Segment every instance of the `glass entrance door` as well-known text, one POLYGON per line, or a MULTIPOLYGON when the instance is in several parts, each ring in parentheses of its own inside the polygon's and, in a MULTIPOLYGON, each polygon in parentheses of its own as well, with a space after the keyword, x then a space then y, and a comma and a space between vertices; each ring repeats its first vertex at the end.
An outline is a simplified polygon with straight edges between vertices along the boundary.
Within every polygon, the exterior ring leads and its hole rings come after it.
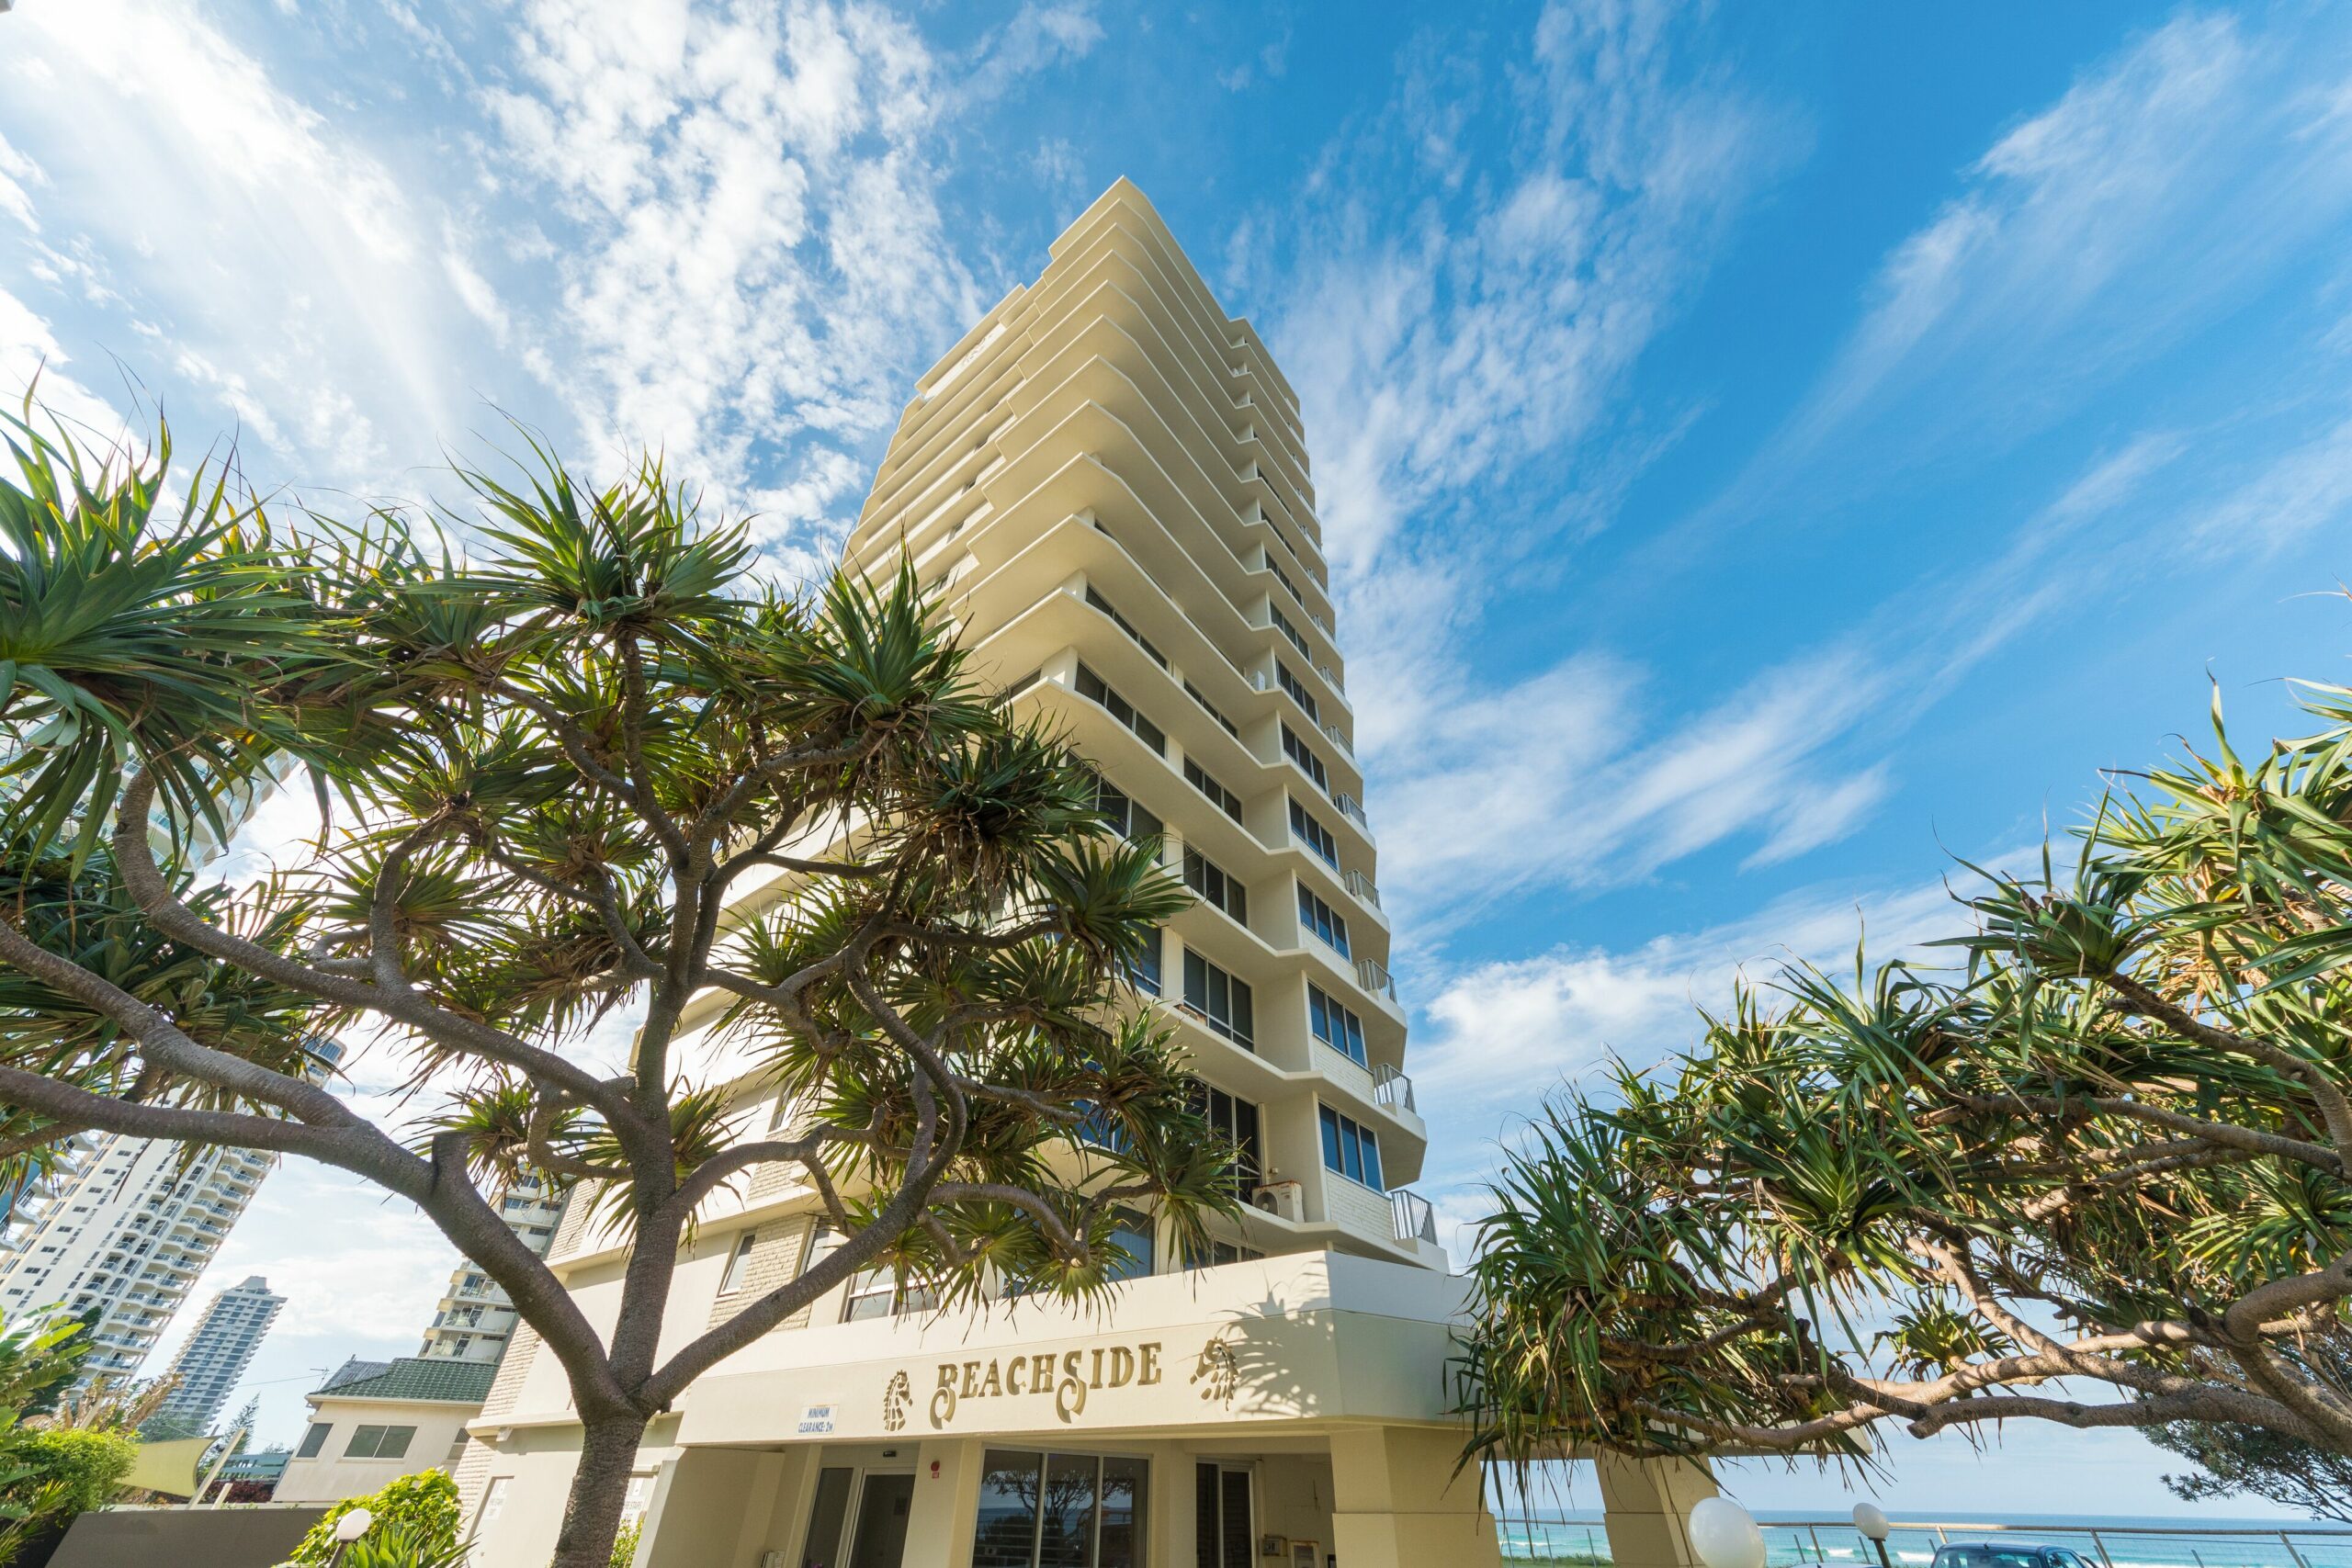
POLYGON ((1253 1527, 1250 1468, 1201 1461, 1196 1467, 1196 1550, 1198 1568, 1257 1568, 1256 1542, 1253 1527))
POLYGON ((915 1481, 911 1473, 868 1473, 861 1493, 857 1522, 847 1568, 901 1568, 915 1481))

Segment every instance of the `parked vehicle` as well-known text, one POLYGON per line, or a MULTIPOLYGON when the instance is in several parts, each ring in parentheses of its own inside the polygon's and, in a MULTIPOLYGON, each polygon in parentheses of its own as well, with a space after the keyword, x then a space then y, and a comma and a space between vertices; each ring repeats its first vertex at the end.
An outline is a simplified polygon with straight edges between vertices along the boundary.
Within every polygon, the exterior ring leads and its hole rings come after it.
POLYGON ((1929 1568, 2098 1568, 2071 1548, 2022 1541, 1981 1541, 1947 1544, 1938 1548, 1929 1568))

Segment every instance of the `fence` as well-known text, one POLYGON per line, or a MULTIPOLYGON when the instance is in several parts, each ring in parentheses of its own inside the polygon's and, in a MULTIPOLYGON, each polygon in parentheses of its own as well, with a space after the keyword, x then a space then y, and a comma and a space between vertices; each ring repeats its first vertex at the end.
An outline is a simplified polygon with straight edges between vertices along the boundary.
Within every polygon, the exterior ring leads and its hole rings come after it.
MULTIPOLYGON (((2031 1543, 2066 1547, 2096 1568, 2352 1568, 2352 1529, 2061 1524, 1985 1523, 1905 1520, 1894 1522, 1887 1545, 1889 1561, 1900 1568, 1926 1568, 1939 1545, 1965 1541, 2031 1543)), ((1511 1515, 1498 1524, 1505 1562, 1571 1568, 1611 1562, 1606 1530, 1600 1521, 1511 1515)), ((1825 1563, 1830 1568, 1879 1568, 1878 1551, 1848 1519, 1758 1522, 1767 1545, 1768 1568, 1825 1563)))

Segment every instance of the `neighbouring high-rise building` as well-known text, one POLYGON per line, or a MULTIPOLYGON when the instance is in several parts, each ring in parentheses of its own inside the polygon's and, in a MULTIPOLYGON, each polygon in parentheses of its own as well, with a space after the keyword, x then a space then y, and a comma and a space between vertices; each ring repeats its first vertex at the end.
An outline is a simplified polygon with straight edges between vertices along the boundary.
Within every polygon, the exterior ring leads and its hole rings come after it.
POLYGON ((269 1291, 265 1278, 254 1274, 234 1287, 217 1293, 171 1365, 171 1372, 178 1382, 156 1413, 160 1419, 190 1433, 208 1431, 232 1390, 235 1388, 287 1300, 269 1291))
MULTIPOLYGON (((82 1139, 27 1215, 12 1249, 0 1257, 0 1316, 11 1319, 49 1306, 96 1316, 93 1351, 83 1366, 83 1380, 134 1374, 252 1200, 277 1156, 259 1150, 178 1145, 107 1133, 82 1139)), ((311 1043, 316 1070, 324 1075, 342 1055, 339 1043, 322 1040, 311 1043)))
MULTIPOLYGON (((1327 1568, 1497 1562, 1496 1529, 1448 1406, 1447 1356, 1464 1296, 1417 1194, 1427 1134, 1403 1067, 1407 1023, 1385 971, 1390 946, 1297 399, 1250 323, 1226 314, 1141 192, 1121 180, 1056 240, 1042 276, 1003 299, 917 383, 846 548, 849 569, 879 579, 909 561, 1015 713, 1063 730, 1101 771, 1100 804, 1123 831, 1160 841, 1166 863, 1196 893, 1138 978, 1191 1055, 1200 1109, 1242 1152, 1244 1213, 1189 1256, 1150 1212, 1127 1214, 1122 1243, 1137 1265, 1102 1312, 1032 1299, 934 1312, 879 1270, 849 1280, 690 1386, 648 1431, 632 1492, 648 1561, 825 1564, 967 1563, 976 1568, 1327 1568)), ((519 1330, 458 1470, 468 1523, 490 1561, 537 1561, 553 1541, 580 1437, 560 1369, 519 1330)), ((700 1224, 670 1308, 718 1322, 824 1253, 820 1199, 796 1167, 766 1166, 700 1224)), ((575 1202, 548 1258, 591 1321, 610 1321, 629 1238, 575 1202)), ((773 1125, 793 1112, 752 1077, 737 1085, 745 1111, 773 1125)))
POLYGON ((74 1314, 96 1312, 95 1349, 84 1364, 84 1377, 131 1375, 136 1371, 250 1201, 276 1158, 264 1151, 194 1146, 101 1134, 71 1170, 60 1172, 16 1249, 0 1269, 0 1315, 10 1318, 53 1304, 74 1314))
MULTIPOLYGON (((507 1293, 477 1265, 468 1258, 454 1270, 417 1356, 424 1359, 496 1362, 503 1356, 517 1318, 507 1293)), ((510 1184, 500 1198, 500 1216, 532 1252, 545 1257, 560 1224, 565 1201, 563 1191, 527 1177, 510 1184)))

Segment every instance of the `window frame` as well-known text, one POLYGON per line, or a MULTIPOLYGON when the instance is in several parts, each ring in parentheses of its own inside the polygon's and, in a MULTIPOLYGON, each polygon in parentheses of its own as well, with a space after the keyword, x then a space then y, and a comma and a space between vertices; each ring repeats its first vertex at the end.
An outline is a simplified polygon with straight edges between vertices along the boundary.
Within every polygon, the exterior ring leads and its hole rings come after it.
POLYGON ((1295 883, 1300 923, 1305 930, 1343 958, 1352 960, 1350 937, 1345 917, 1317 895, 1303 880, 1295 883))
POLYGON ((1309 1032, 1315 1039, 1368 1070, 1368 1047, 1361 1017, 1317 984, 1308 981, 1309 1032), (1325 1027, 1334 1029, 1342 1038, 1336 1040, 1325 1032, 1325 1027), (1334 1021, 1332 1014, 1344 1023, 1334 1021))
POLYGON ((1246 930, 1249 924, 1247 886, 1189 843, 1184 846, 1182 878, 1205 904, 1217 908, 1246 930))
POLYGON ((1213 1032, 1254 1054, 1254 992, 1250 985, 1188 945, 1183 946, 1182 1006, 1213 1032), (1203 969, 1199 1000, 1194 999, 1193 967, 1196 963, 1203 969), (1220 981, 1224 991, 1224 1016, 1220 1019, 1216 1005, 1220 981))
POLYGON ((1340 859, 1336 835, 1299 801, 1295 795, 1286 795, 1292 837, 1326 863, 1336 874, 1340 869, 1340 859))
POLYGON ((1322 1161, 1326 1171, 1385 1196, 1391 1190, 1385 1186, 1385 1166, 1380 1154, 1376 1131, 1328 1104, 1317 1103, 1322 1161))

